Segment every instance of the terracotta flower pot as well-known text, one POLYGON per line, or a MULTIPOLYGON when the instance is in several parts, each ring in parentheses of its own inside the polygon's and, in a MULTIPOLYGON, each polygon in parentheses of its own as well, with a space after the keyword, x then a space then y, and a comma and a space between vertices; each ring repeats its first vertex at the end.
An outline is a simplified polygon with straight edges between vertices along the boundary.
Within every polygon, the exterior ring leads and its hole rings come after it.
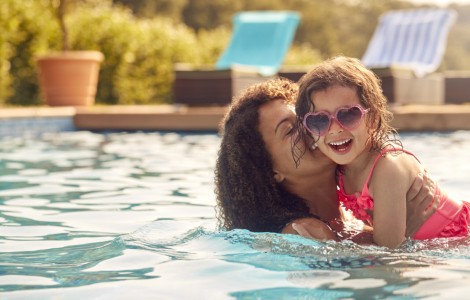
POLYGON ((104 58, 103 53, 96 51, 67 51, 45 56, 38 59, 40 89, 47 104, 51 106, 88 106, 94 104, 98 81, 100 64, 104 58))

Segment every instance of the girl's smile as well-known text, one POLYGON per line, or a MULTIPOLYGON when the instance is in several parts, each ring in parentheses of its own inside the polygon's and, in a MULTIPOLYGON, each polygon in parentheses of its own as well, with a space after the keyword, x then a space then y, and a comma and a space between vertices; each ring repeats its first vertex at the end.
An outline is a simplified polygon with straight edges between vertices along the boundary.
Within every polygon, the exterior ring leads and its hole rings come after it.
POLYGON ((352 148, 350 147, 352 144, 352 139, 345 139, 343 140, 336 141, 334 142, 330 142, 329 145, 332 149, 332 150, 337 152, 340 153, 344 153, 350 150, 352 148))

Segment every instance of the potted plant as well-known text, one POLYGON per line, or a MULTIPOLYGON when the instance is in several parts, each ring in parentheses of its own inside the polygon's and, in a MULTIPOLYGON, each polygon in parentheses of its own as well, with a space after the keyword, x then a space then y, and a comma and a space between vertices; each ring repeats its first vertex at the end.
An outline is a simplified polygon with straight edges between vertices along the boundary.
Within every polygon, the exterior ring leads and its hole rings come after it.
POLYGON ((40 88, 43 96, 47 104, 51 106, 88 106, 94 104, 98 81, 100 64, 104 58, 103 54, 98 51, 73 51, 69 50, 68 31, 65 20, 65 16, 69 0, 59 0, 56 9, 56 13, 60 26, 62 41, 62 51, 43 56, 38 59, 39 77, 40 88))

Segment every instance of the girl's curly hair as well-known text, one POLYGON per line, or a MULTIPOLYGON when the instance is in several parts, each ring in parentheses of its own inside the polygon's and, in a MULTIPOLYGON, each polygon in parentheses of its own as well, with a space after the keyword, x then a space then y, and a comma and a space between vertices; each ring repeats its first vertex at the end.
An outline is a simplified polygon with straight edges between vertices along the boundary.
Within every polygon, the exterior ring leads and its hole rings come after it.
MULTIPOLYGON (((401 142, 397 138, 397 131, 389 124, 393 117, 392 113, 388 110, 387 101, 384 95, 381 87, 380 80, 373 72, 365 67, 358 59, 340 56, 327 60, 316 66, 309 72, 302 77, 299 82, 300 85, 298 99, 296 103, 297 124, 299 129, 299 133, 298 138, 294 141, 294 145, 298 143, 302 139, 306 139, 307 134, 302 125, 303 118, 309 111, 314 111, 315 107, 311 100, 312 95, 317 92, 325 90, 332 86, 337 85, 354 88, 357 92, 361 104, 364 108, 369 110, 366 116, 366 122, 369 133, 369 140, 371 144, 371 151, 381 150, 388 145, 392 144, 401 146, 401 142)), ((300 158, 296 156, 296 161, 300 158)))
POLYGON ((216 215, 219 226, 229 230, 234 229, 245 229, 257 232, 278 232, 293 219, 310 216, 308 208, 302 199, 286 190, 274 178, 272 158, 268 152, 259 129, 259 108, 263 105, 272 101, 281 100, 288 104, 292 104, 296 100, 298 89, 296 84, 286 79, 274 79, 250 87, 243 92, 232 104, 221 125, 222 138, 215 169, 215 191, 217 204, 216 215))

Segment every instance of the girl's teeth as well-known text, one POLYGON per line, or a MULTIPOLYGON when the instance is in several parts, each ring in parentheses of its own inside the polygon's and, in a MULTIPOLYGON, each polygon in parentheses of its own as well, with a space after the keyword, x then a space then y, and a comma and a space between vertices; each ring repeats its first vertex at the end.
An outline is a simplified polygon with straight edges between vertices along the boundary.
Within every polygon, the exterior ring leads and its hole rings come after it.
POLYGON ((335 146, 339 146, 347 143, 351 140, 349 139, 346 140, 333 142, 332 142, 328 144, 335 146))

